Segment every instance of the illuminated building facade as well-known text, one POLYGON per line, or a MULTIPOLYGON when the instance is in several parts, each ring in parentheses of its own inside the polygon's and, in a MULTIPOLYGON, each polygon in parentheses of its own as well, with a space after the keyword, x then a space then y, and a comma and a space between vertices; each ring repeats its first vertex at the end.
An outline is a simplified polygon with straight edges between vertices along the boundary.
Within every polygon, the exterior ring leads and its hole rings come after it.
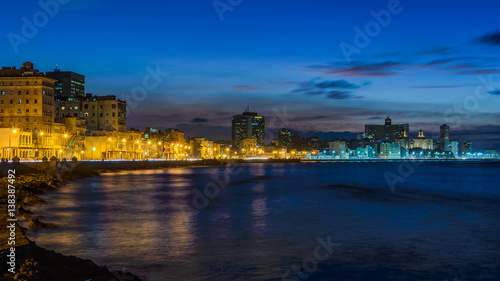
POLYGON ((434 140, 429 138, 425 138, 425 136, 422 130, 420 130, 417 138, 410 141, 410 148, 421 148, 425 150, 434 150, 434 140))
POLYGON ((407 138, 409 134, 409 124, 397 124, 393 125, 391 120, 388 116, 385 120, 385 125, 365 125, 365 137, 370 138, 381 140, 393 141, 398 139, 407 138))
POLYGON ((287 148, 291 147, 292 143, 292 131, 291 129, 281 128, 278 133, 278 146, 282 148, 287 148))
POLYGON ((9 128, 0 138, 4 139, 1 143, 7 143, 7 146, 2 146, 2 157, 10 159, 15 156, 22 158, 34 158, 51 157, 56 153, 53 147, 54 143, 54 84, 56 80, 47 77, 37 70, 31 62, 25 62, 21 68, 11 67, 3 67, 0 71, 0 128, 9 128))
POLYGON ((240 141, 248 137, 255 137, 259 146, 263 146, 265 139, 265 120, 263 116, 259 116, 256 112, 249 112, 248 109, 240 115, 234 115, 232 118, 232 139, 233 147, 238 148, 240 141))
POLYGON ((84 97, 79 97, 75 98, 67 97, 58 97, 56 100, 56 121, 66 117, 78 117, 86 120, 86 126, 89 131, 113 131, 126 132, 127 113, 126 110, 127 106, 126 102, 118 99, 114 95, 102 96, 92 96, 92 94, 88 94, 84 97))
POLYGON ((57 80, 55 84, 55 96, 58 97, 70 97, 68 98, 85 97, 85 76, 74 72, 68 71, 62 71, 56 67, 53 72, 46 72, 46 76, 57 80))
POLYGON ((471 153, 473 152, 472 143, 471 141, 466 141, 468 142, 463 142, 462 145, 462 156, 466 156, 466 154, 471 153))
POLYGON ((380 158, 389 159, 400 159, 401 157, 401 147, 399 143, 382 143, 380 146, 380 152, 379 156, 380 158))
POLYGON ((257 140, 255 137, 248 137, 241 140, 240 139, 239 146, 239 153, 240 157, 248 158, 249 157, 255 157, 258 155, 258 151, 257 140))

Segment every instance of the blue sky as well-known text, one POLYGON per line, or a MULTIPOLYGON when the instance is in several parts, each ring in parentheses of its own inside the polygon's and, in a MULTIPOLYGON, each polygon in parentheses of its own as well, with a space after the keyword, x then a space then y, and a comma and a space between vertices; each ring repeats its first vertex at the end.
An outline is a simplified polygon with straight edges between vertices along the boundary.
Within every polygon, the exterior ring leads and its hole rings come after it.
POLYGON ((374 0, 338 1, 334 0, 284 1, 239 0, 201 1, 145 1, 137 2, 82 0, 52 0, 43 3, 57 3, 58 9, 27 38, 23 33, 23 16, 30 22, 43 10, 37 1, 12 1, 4 3, 2 11, 3 22, 0 46, 3 66, 19 66, 26 60, 34 62, 36 68, 45 71, 52 70, 56 63, 62 70, 70 70, 86 75, 86 91, 96 94, 114 94, 134 105, 129 108, 129 126, 143 129, 148 125, 161 128, 180 126, 192 135, 206 133, 213 128, 211 138, 227 138, 231 116, 247 106, 265 116, 272 127, 288 127, 304 132, 311 131, 362 132, 365 124, 382 123, 385 116, 390 115, 395 123, 409 123, 413 134, 422 129, 430 136, 443 122, 451 126, 452 138, 460 141, 473 140, 479 147, 500 146, 500 26, 498 19, 499 2, 486 1, 374 0), (144 96, 134 98, 131 94, 134 88, 140 87, 148 74, 147 67, 168 73, 144 96), (359 48, 355 41, 356 27, 364 31, 367 25, 373 28, 374 14, 391 15, 373 30, 368 43, 359 48), (347 60, 341 48, 342 43, 358 48, 347 60), (14 48, 11 39, 14 35, 26 38, 14 48), (220 16, 215 6, 228 9, 220 16))

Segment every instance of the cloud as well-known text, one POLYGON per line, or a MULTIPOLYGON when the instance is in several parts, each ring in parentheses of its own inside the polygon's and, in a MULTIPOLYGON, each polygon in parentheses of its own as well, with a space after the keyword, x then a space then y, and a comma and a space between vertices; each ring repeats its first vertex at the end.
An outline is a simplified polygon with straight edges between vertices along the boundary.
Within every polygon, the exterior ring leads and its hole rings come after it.
POLYGON ((338 80, 336 81, 324 81, 316 84, 316 87, 321 89, 332 88, 352 89, 355 89, 361 87, 345 80, 338 80))
POLYGON ((439 60, 434 60, 430 62, 418 65, 416 66, 424 67, 428 67, 438 65, 444 64, 450 62, 454 60, 452 59, 437 59, 439 60))
POLYGON ((430 49, 417 53, 417 55, 435 55, 450 54, 453 49, 454 48, 443 46, 438 46, 431 49, 430 49))
POLYGON ((500 45, 500 31, 497 31, 497 32, 487 35, 483 36, 479 38, 478 39, 479 42, 484 44, 493 45, 500 45))
POLYGON ((234 86, 233 86, 232 90, 235 91, 242 91, 255 90, 259 89, 259 88, 246 85, 236 85, 234 86))
POLYGON ((403 65, 402 63, 387 61, 383 62, 373 63, 367 63, 353 62, 350 64, 338 65, 334 64, 326 65, 319 65, 311 66, 310 68, 320 71, 325 74, 334 75, 345 77, 383 77, 396 75, 401 74, 395 70, 400 69, 403 65))
POLYGON ((461 72, 460 74, 465 75, 474 75, 491 74, 496 74, 500 73, 500 70, 492 69, 480 69, 478 70, 473 70, 461 72))
POLYGON ((208 119, 204 118, 198 118, 200 117, 196 118, 195 118, 191 120, 191 122, 196 123, 203 123, 208 122, 208 119))
POLYGON ((306 95, 313 96, 317 96, 324 95, 330 99, 338 99, 361 98, 359 97, 353 96, 351 91, 347 91, 347 89, 357 89, 361 87, 361 86, 352 83, 345 80, 328 80, 322 81, 321 78, 316 78, 312 80, 300 84, 298 89, 291 91, 297 93, 302 93, 306 95))
POLYGON ((492 91, 488 92, 493 95, 500 95, 500 90, 494 90, 492 91))
POLYGON ((475 66, 468 64, 467 64, 464 64, 460 65, 450 66, 449 69, 458 69, 471 68, 475 66))
POLYGON ((327 98, 332 99, 347 99, 354 98, 354 97, 350 91, 329 91, 327 97, 327 98))
POLYGON ((429 85, 413 86, 412 88, 428 89, 432 89, 449 88, 457 88, 470 86, 474 86, 474 84, 461 84, 459 85, 429 85))

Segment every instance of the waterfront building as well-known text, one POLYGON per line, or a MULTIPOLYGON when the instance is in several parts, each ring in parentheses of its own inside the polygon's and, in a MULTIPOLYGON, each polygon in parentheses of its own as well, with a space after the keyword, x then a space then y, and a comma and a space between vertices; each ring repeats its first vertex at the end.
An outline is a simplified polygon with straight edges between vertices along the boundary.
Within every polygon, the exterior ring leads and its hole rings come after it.
POLYGON ((483 156, 486 158, 498 158, 498 154, 496 149, 485 149, 483 153, 483 156))
POLYGON ((345 140, 344 140, 339 139, 332 142, 329 142, 329 149, 331 153, 334 157, 343 159, 348 157, 347 149, 345 140))
POLYGON ((392 141, 403 138, 407 138, 409 133, 409 124, 395 124, 393 125, 391 120, 388 116, 385 120, 385 125, 365 125, 365 135, 367 138, 371 138, 379 140, 383 140, 392 141))
POLYGON ((247 107, 246 111, 239 115, 234 115, 232 118, 232 141, 233 147, 238 148, 240 141, 248 137, 255 137, 259 146, 264 146, 265 136, 265 120, 263 116, 259 116, 256 112, 249 112, 247 107))
POLYGON ((426 138, 422 130, 420 130, 416 139, 411 139, 410 142, 410 149, 417 148, 421 148, 425 150, 433 150, 434 148, 434 140, 429 138, 426 138))
POLYGON ((239 148, 239 154, 241 158, 253 157, 257 157, 259 149, 257 139, 254 137, 248 137, 241 140, 238 146, 239 148))
POLYGON ((0 71, 0 128, 9 129, 4 131, 0 137, 2 139, 1 156, 10 159, 17 155, 20 159, 32 158, 54 157, 56 153, 54 146, 54 84, 56 80, 47 77, 41 72, 34 68, 34 64, 30 62, 25 62, 21 68, 11 67, 3 67, 0 71))
POLYGON ((467 141, 462 143, 462 157, 466 157, 468 153, 470 156, 473 152, 472 143, 471 141, 467 141))
POLYGON ((380 146, 380 152, 379 157, 385 159, 400 159, 401 157, 401 147, 399 143, 395 142, 390 142, 392 143, 382 143, 380 146))
POLYGON ((127 111, 127 105, 125 101, 117 99, 116 96, 111 95, 105 96, 92 96, 92 94, 88 94, 84 97, 57 97, 55 109, 56 113, 56 121, 66 117, 78 117, 86 120, 86 126, 89 131, 116 131, 125 132, 127 119, 126 115, 127 111))
POLYGON ((215 145, 218 150, 217 156, 220 158, 224 159, 229 158, 232 152, 232 148, 231 141, 222 140, 218 140, 214 142, 214 147, 215 145))
POLYGON ((58 80, 55 84, 55 97, 66 97, 70 98, 85 97, 85 76, 71 71, 62 71, 56 67, 53 72, 46 72, 46 76, 58 80))
POLYGON ((214 145, 213 141, 210 141, 205 138, 191 138, 190 141, 190 147, 192 147, 192 156, 193 158, 202 159, 214 159, 214 145))

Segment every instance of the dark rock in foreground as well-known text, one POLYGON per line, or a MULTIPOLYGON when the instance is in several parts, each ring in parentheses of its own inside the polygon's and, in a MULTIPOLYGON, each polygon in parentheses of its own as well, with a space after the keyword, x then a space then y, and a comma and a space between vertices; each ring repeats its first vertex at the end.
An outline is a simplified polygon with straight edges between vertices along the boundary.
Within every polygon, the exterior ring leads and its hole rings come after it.
MULTIPOLYGON (((122 280, 141 281, 139 278, 129 273, 124 273, 118 272, 112 273, 107 269, 98 266, 90 260, 86 260, 71 256, 68 257, 50 250, 44 249, 38 246, 33 241, 22 246, 16 247, 16 275, 8 272, 0 277, 0 281, 14 280, 33 281, 78 281, 82 280, 103 281, 117 280, 118 275, 122 280)), ((7 250, 0 252, 1 256, 0 261, 3 265, 7 262, 5 258, 7 254, 7 250)))

